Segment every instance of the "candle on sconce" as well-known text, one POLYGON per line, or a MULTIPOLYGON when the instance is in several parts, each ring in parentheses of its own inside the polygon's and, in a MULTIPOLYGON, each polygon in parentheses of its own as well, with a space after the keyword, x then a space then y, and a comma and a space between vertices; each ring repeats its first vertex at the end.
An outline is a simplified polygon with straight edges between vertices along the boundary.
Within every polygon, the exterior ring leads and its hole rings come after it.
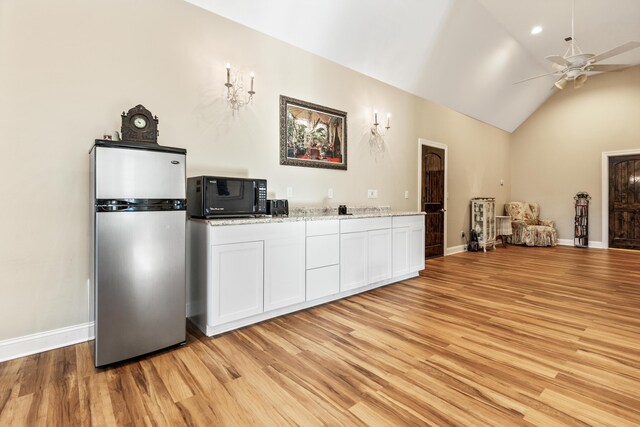
POLYGON ((251 72, 250 75, 251 80, 250 87, 250 92, 254 92, 254 80, 255 76, 254 72, 251 72))
POLYGON ((378 111, 376 110, 374 110, 374 124, 378 125, 378 111))
POLYGON ((227 84, 231 83, 230 82, 230 71, 231 67, 230 63, 227 63, 226 66, 227 80, 227 84))
POLYGON ((387 126, 385 127, 390 128, 390 119, 391 115, 389 112, 387 115, 387 126))

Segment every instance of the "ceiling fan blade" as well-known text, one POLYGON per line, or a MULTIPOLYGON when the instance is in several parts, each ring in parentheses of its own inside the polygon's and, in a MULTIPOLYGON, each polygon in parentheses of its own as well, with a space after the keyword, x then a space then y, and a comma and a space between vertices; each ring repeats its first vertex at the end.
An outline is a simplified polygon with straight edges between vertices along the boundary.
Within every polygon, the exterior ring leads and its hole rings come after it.
POLYGON ((570 64, 568 63, 564 57, 557 55, 550 55, 545 57, 547 60, 554 63, 562 66, 565 67, 570 64))
POLYGON ((610 50, 597 55, 591 58, 589 62, 597 62, 623 53, 636 48, 640 47, 640 41, 630 41, 625 43, 610 50))
POLYGON ((513 83, 513 84, 517 84, 521 83, 535 79, 542 77, 559 74, 559 72, 555 71, 557 72, 553 72, 539 75, 522 80, 513 83))
POLYGON ((587 67, 588 72, 589 71, 606 72, 615 71, 621 71, 632 66, 632 64, 595 64, 587 67))

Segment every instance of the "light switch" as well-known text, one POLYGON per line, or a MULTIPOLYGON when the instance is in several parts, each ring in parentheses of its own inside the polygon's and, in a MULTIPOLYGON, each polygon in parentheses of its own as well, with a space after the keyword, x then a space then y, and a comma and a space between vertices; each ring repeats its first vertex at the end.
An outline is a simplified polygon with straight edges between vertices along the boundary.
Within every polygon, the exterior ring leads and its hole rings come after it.
POLYGON ((404 194, 404 198, 407 199, 409 198, 409 191, 407 190, 405 190, 404 194))
POLYGON ((328 189, 327 197, 330 199, 332 199, 334 196, 333 189, 331 188, 328 189))

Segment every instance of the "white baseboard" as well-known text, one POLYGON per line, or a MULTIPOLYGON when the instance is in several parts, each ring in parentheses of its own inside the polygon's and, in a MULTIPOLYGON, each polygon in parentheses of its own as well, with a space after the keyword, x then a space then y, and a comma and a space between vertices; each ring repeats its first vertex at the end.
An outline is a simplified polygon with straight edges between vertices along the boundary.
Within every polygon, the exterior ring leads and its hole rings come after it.
MULTIPOLYGON (((604 249, 603 243, 600 241, 590 241, 588 246, 589 248, 604 249)), ((574 240, 572 239, 558 239, 558 244, 564 246, 574 246, 574 240)))
POLYGON ((53 330, 0 341, 0 362, 50 350, 87 341, 93 339, 95 335, 94 328, 94 322, 89 322, 85 323, 53 330))
POLYGON ((460 253, 465 251, 466 245, 462 244, 464 245, 460 245, 446 248, 445 255, 450 255, 460 253))

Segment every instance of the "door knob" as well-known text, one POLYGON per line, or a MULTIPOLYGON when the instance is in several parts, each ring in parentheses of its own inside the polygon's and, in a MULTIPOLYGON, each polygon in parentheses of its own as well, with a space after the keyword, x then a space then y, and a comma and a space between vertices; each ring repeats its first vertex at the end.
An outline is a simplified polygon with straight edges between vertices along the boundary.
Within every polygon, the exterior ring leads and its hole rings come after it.
POLYGON ((440 212, 444 213, 445 211, 446 213, 446 209, 442 208, 441 210, 440 208, 440 212))

